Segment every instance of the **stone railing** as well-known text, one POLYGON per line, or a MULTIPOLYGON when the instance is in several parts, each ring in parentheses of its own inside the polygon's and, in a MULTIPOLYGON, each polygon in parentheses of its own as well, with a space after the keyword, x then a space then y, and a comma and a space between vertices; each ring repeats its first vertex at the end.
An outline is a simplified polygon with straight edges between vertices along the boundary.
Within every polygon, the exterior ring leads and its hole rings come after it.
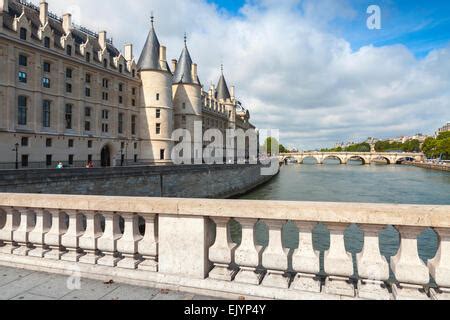
POLYGON ((286 299, 450 299, 450 206, 434 206, 259 201, 143 198, 14 194, 0 194, 0 265, 71 275, 74 269, 83 277, 187 291, 230 298, 247 297, 286 299), (418 237, 426 228, 432 228, 438 236, 438 252, 426 265, 418 255, 418 237), (388 261, 380 252, 379 233, 388 226, 394 226, 400 235, 400 246, 397 254, 388 261), (364 241, 362 251, 353 258, 346 248, 344 233, 351 224, 356 224, 363 233, 364 241), (330 234, 330 248, 323 253, 323 260, 313 243, 313 233, 319 222, 326 227, 330 234), (289 222, 295 224, 298 230, 299 246, 296 250, 286 248, 283 239, 283 227, 289 222), (257 245, 255 227, 256 223, 265 223, 268 231, 268 245, 257 245), (231 240, 230 223, 233 219, 242 228, 240 245, 231 240), (396 278, 391 282, 390 270, 396 278))

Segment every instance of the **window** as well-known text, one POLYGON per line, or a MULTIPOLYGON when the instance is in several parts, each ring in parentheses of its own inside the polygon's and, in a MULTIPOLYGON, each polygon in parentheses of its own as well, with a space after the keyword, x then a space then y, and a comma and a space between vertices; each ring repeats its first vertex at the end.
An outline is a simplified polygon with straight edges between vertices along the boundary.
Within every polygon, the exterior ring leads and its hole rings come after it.
POLYGON ((72 46, 71 45, 67 45, 66 50, 67 55, 71 56, 72 54, 72 46))
POLYGON ((184 115, 182 115, 182 124, 186 124, 186 116, 184 115))
POLYGON ((136 141, 134 144, 134 149, 137 149, 138 145, 136 141))
POLYGON ((124 149, 125 147, 125 143, 123 142, 121 142, 121 149, 124 149))
POLYGON ((158 136, 161 132, 161 125, 162 124, 158 123, 156 125, 156 134, 158 134, 158 136))
POLYGON ((27 40, 27 29, 22 27, 21 29, 20 27, 20 39, 25 40, 27 40))
POLYGON ((85 96, 87 97, 91 97, 91 89, 87 87, 85 89, 85 96))
POLYGON ((135 70, 133 68, 132 73, 132 77, 135 77, 135 70))
POLYGON ((134 114, 131 118, 131 127, 132 135, 136 135, 136 117, 134 114))
POLYGON ((123 104, 123 97, 121 96, 119 96, 119 104, 123 104))
POLYGON ((186 104, 184 101, 182 104, 182 109, 186 109, 186 104))
POLYGON ((109 97, 109 94, 106 92, 102 92, 102 99, 106 101, 108 101, 109 97))
POLYGON ((28 167, 28 155, 22 155, 21 158, 21 166, 24 167, 28 167))
POLYGON ((44 62, 43 65, 43 71, 49 73, 51 72, 51 66, 49 62, 44 62))
POLYGON ((123 92, 123 84, 121 83, 119 83, 118 90, 119 88, 119 92, 123 92))
POLYGON ((132 106, 136 106, 136 102, 135 99, 132 99, 132 106))
POLYGON ((132 95, 136 95, 136 88, 132 88, 132 95))
POLYGON ((66 83, 66 91, 67 93, 71 93, 72 91, 72 84, 68 83, 66 83))
POLYGON ((18 78, 19 82, 23 83, 27 83, 27 73, 20 71, 18 74, 18 78))
POLYGON ((136 153, 134 156, 134 163, 137 163, 138 161, 138 156, 136 153))
POLYGON ((106 59, 104 59, 103 62, 103 67, 106 68, 107 68, 108 64, 108 60, 106 59))
POLYGON ((74 140, 73 139, 69 139, 68 142, 68 148, 73 148, 74 146, 74 140))
POLYGON ((70 68, 66 68, 66 78, 67 78, 71 79, 72 77, 73 70, 70 68))
POLYGON ((160 94, 158 92, 156 95, 156 99, 158 102, 160 98, 160 94))
POLYGON ((90 121, 85 121, 85 131, 90 131, 91 130, 90 121))
POLYGON ((23 147, 27 147, 29 145, 29 141, 28 137, 22 137, 21 140, 21 146, 23 147))
POLYGON ((43 114, 42 118, 43 122, 43 127, 48 128, 52 125, 50 125, 51 121, 51 113, 50 108, 51 102, 47 100, 44 100, 43 103, 43 114))
POLYGON ((160 109, 156 109, 156 118, 159 119, 161 118, 161 110, 160 109))
POLYGON ((85 56, 86 60, 86 62, 88 62, 89 63, 91 59, 91 55, 90 52, 86 52, 85 56))
POLYGON ((46 155, 46 166, 51 166, 52 164, 52 155, 46 155))
POLYGON ((108 133, 109 129, 109 128, 108 124, 104 123, 102 125, 102 132, 104 133, 108 133))
POLYGON ((87 83, 91 83, 91 74, 87 73, 85 77, 86 78, 85 81, 87 83))
POLYGON ((44 37, 44 45, 46 48, 50 48, 51 41, 49 37, 44 37))
POLYGON ((119 67, 119 72, 122 73, 123 71, 123 65, 120 64, 119 67))
POLYGON ((22 66, 26 67, 27 65, 27 56, 21 54, 20 56, 19 54, 19 65, 22 66))
POLYGON ((26 125, 27 123, 27 98, 24 96, 19 96, 18 99, 18 124, 21 125, 26 125))
POLYGON ((46 141, 46 147, 52 147, 52 139, 51 138, 47 138, 46 141))
POLYGON ((118 133, 121 134, 123 133, 123 118, 124 114, 123 113, 119 113, 118 118, 118 133))
POLYGON ((71 166, 73 166, 74 162, 74 155, 69 155, 68 160, 68 164, 71 166))
POLYGON ((49 88, 51 87, 50 80, 49 78, 43 77, 42 80, 42 84, 44 88, 49 88))
POLYGON ((72 129, 72 105, 70 104, 66 104, 65 111, 65 115, 66 129, 72 129))
POLYGON ((107 110, 102 110, 102 119, 103 119, 107 120, 109 117, 109 111, 107 110))
POLYGON ((160 151, 160 160, 164 160, 165 158, 165 151, 166 150, 162 149, 160 151))
POLYGON ((91 117, 91 108, 89 107, 85 107, 85 117, 91 117))
POLYGON ((91 162, 93 158, 93 156, 92 155, 88 155, 88 162, 91 162))
POLYGON ((88 148, 92 148, 93 144, 93 141, 92 140, 88 140, 88 148))
POLYGON ((102 83, 103 88, 108 88, 109 84, 109 80, 105 78, 103 78, 102 83))

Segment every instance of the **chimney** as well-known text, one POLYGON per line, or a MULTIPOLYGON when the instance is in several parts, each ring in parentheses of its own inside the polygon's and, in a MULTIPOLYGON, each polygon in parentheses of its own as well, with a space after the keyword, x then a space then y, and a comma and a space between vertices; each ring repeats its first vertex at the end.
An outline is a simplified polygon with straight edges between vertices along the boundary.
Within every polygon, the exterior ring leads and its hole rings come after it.
POLYGON ((40 21, 42 26, 44 26, 47 24, 48 20, 48 4, 45 0, 41 0, 40 3, 40 21))
POLYGON ((0 12, 9 12, 9 0, 0 0, 0 12))
POLYGON ((231 86, 231 91, 230 89, 231 93, 230 91, 231 99, 234 100, 235 98, 235 86, 231 86))
POLYGON ((107 32, 105 31, 100 31, 98 35, 99 35, 98 42, 99 40, 99 44, 101 48, 101 49, 105 49, 106 47, 107 32))
POLYGON ((160 61, 165 62, 166 62, 166 47, 164 46, 160 46, 160 61))
POLYGON ((177 66, 177 60, 176 59, 172 59, 172 67, 173 71, 175 71, 177 66))
POLYGON ((72 17, 70 13, 67 13, 63 15, 63 19, 62 26, 65 33, 68 34, 70 31, 72 27, 72 17))
POLYGON ((129 44, 125 45, 125 57, 126 61, 130 61, 133 60, 134 56, 133 58, 133 46, 132 44, 129 44))
POLYGON ((196 63, 193 63, 192 66, 192 70, 191 70, 193 81, 196 82, 198 77, 198 67, 196 63))

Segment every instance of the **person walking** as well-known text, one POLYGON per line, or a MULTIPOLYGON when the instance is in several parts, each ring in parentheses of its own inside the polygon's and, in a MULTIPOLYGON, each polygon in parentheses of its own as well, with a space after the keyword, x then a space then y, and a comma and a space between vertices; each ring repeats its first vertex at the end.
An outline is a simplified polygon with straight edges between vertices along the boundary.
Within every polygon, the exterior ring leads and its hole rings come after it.
POLYGON ((64 167, 62 162, 59 162, 56 168, 57 169, 63 169, 63 167, 64 167))

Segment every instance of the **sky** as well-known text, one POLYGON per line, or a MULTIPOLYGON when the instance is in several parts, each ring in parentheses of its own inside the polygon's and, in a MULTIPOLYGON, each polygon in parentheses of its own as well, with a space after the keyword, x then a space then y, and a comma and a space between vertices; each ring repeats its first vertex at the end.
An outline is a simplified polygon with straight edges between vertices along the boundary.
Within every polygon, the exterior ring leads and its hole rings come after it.
POLYGON ((222 62, 228 85, 236 85, 236 96, 251 113, 251 120, 259 129, 279 129, 281 142, 286 146, 306 150, 334 146, 337 142, 362 141, 369 137, 386 138, 419 133, 432 134, 450 119, 450 1, 430 0, 267 0, 123 0, 96 1, 83 0, 48 0, 50 9, 57 14, 71 12, 75 22, 96 31, 106 29, 120 50, 125 43, 133 43, 137 61, 149 30, 151 11, 155 17, 155 26, 160 42, 168 48, 168 60, 179 57, 183 46, 183 35, 187 32, 189 49, 194 62, 198 63, 200 79, 206 90, 219 79, 222 62), (369 29, 366 24, 372 13, 366 13, 369 5, 376 5, 380 9, 381 29, 369 29))

